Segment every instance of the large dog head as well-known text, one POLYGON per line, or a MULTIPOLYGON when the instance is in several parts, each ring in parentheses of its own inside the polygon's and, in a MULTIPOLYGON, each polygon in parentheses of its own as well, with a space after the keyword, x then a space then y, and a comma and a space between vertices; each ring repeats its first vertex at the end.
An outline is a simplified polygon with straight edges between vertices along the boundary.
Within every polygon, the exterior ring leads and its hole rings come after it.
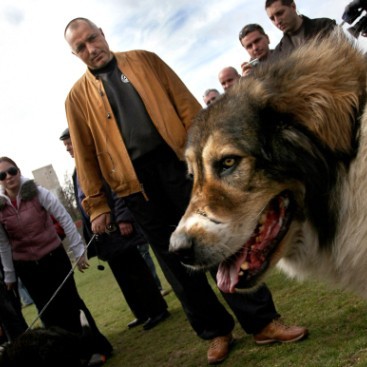
POLYGON ((270 267, 289 252, 295 242, 302 242, 306 225, 321 246, 328 246, 335 235, 338 219, 335 209, 338 184, 347 170, 358 149, 359 118, 365 99, 366 62, 362 54, 341 31, 336 31, 329 38, 310 42, 287 57, 259 65, 251 76, 243 78, 235 87, 197 116, 189 133, 186 154, 189 173, 194 181, 191 200, 186 212, 171 238, 170 250, 180 255, 183 263, 196 269, 219 265, 217 277, 218 286, 226 293, 254 287, 270 267))

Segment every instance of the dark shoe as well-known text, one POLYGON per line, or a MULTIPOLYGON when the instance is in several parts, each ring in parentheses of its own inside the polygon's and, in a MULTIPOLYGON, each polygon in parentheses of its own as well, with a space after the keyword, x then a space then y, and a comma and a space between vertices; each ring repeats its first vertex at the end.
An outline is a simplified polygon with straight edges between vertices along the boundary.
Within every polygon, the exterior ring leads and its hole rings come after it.
POLYGON ((281 342, 285 343, 294 342, 302 339, 308 335, 308 331, 307 328, 296 326, 287 326, 283 324, 277 320, 273 320, 259 333, 254 335, 255 343, 261 345, 268 344, 276 342, 281 342))
POLYGON ((127 324, 128 328, 130 329, 143 324, 148 320, 150 319, 136 319, 127 324))
POLYGON ((218 364, 224 361, 228 355, 231 346, 233 342, 233 338, 232 333, 227 334, 229 335, 221 336, 217 337, 211 340, 207 354, 208 364, 212 365, 217 364, 218 364))
POLYGON ((143 328, 144 330, 148 330, 151 329, 170 316, 170 315, 169 311, 165 310, 165 311, 158 315, 157 316, 148 318, 148 320, 144 323, 143 328))

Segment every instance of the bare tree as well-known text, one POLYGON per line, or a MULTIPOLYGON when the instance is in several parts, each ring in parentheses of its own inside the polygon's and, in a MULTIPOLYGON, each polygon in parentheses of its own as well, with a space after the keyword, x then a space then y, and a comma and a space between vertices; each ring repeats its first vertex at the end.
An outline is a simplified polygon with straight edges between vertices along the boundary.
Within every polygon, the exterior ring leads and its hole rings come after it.
POLYGON ((73 219, 75 221, 79 219, 80 219, 80 213, 78 209, 77 210, 76 200, 74 192, 74 188, 73 183, 71 179, 68 174, 64 174, 64 185, 60 190, 60 194, 59 196, 62 203, 73 219))

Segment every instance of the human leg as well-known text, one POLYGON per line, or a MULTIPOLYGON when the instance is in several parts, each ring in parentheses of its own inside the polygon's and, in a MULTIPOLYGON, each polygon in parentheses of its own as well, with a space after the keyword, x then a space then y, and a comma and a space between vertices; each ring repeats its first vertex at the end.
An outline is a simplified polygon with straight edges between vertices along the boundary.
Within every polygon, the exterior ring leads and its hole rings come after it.
MULTIPOLYGON (((227 293, 221 292, 222 296, 230 307, 245 332, 253 335, 256 343, 261 345, 276 342, 291 342, 300 340, 307 336, 308 332, 306 328, 298 326, 289 326, 282 324, 279 320, 280 316, 276 310, 271 293, 267 286, 264 284, 250 293, 227 293)), ((215 281, 216 277, 217 268, 213 268, 210 272, 215 281)))
POLYGON ((40 313, 40 318, 45 327, 50 327, 57 326, 74 333, 81 334, 83 330, 80 319, 80 310, 82 309, 86 316, 92 332, 95 336, 96 344, 96 353, 101 353, 100 351, 108 342, 98 329, 92 316, 78 293, 73 275, 69 275, 72 268, 69 258, 62 245, 38 261, 16 262, 14 264, 17 272, 34 301, 36 306, 40 313))
MULTIPOLYGON (((269 343, 274 341, 285 342, 296 341, 301 339, 308 334, 307 328, 296 326, 288 326, 284 325, 278 321, 279 317, 274 304, 270 290, 264 285, 252 293, 246 294, 235 293, 231 294, 221 292, 224 298, 234 313, 239 322, 246 332, 253 334, 256 343, 261 344, 269 343)), ((165 192, 175 211, 176 210, 180 219, 187 206, 191 190, 191 186, 186 179, 186 167, 181 162, 173 158, 172 153, 166 149, 165 153, 161 154, 157 162, 159 162, 156 166, 148 165, 155 168, 155 177, 161 177, 161 183, 159 187, 155 186, 152 187, 153 196, 157 197, 161 191, 165 192)), ((215 280, 216 271, 212 269, 212 274, 215 280)))
POLYGON ((137 247, 141 255, 147 264, 152 274, 157 286, 160 291, 162 290, 162 285, 157 273, 154 262, 150 254, 149 248, 149 244, 145 242, 145 244, 138 245, 137 247))
POLYGON ((211 341, 208 356, 208 363, 218 363, 226 358, 231 344, 234 321, 233 317, 219 301, 215 293, 211 287, 204 272, 193 272, 184 267, 176 255, 169 252, 169 242, 172 232, 186 209, 191 188, 191 184, 186 180, 186 170, 184 164, 178 160, 174 153, 167 146, 150 153, 133 163, 139 179, 143 186, 148 200, 141 194, 135 194, 125 198, 125 202, 144 232, 167 279, 179 300, 193 329, 202 338, 211 341), (221 342, 217 342, 219 337, 221 342))
POLYGON ((38 261, 27 261, 23 262, 19 261, 15 262, 15 267, 18 274, 33 300, 40 314, 40 319, 45 327, 57 326, 73 332, 81 332, 79 316, 79 308, 76 306, 78 301, 78 296, 73 276, 67 277, 71 269, 71 265, 68 256, 62 246, 48 254, 38 261), (61 283, 64 286, 60 287, 61 283))
POLYGON ((11 341, 15 339, 26 331, 28 327, 21 310, 21 305, 19 297, 16 290, 7 290, 4 284, 0 281, 0 323, 7 340, 11 341))
POLYGON ((231 332, 234 326, 234 321, 232 317, 220 302, 209 284, 205 273, 197 272, 190 272, 184 267, 176 256, 170 253, 168 249, 169 239, 173 229, 172 225, 166 222, 165 218, 161 215, 162 211, 154 204, 152 200, 146 201, 142 195, 136 194, 126 199, 127 205, 132 212, 136 220, 140 224, 147 236, 150 244, 157 257, 158 261, 163 264, 162 269, 168 281, 171 285, 183 308, 191 325, 198 335, 204 339, 208 340, 216 337, 226 335, 231 332))
POLYGON ((136 247, 132 247, 111 259, 108 262, 116 280, 130 308, 138 320, 146 320, 150 317, 154 317, 162 313, 167 310, 167 304, 160 293, 158 289, 151 273, 147 265, 136 247))
MULTIPOLYGON (((270 291, 266 285, 263 285, 250 293, 228 293, 220 292, 234 313, 242 328, 249 334, 255 334, 259 332, 274 319, 278 319, 280 316, 277 312, 270 291)), ((209 271, 215 282, 216 280, 217 266, 209 271)))

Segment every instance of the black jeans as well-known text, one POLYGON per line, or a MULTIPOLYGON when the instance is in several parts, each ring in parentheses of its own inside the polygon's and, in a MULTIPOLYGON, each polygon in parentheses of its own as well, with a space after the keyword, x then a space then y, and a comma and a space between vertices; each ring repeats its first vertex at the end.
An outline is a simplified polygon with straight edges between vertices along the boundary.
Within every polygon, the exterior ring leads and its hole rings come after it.
POLYGON ((147 264, 140 253, 137 247, 132 247, 116 255, 111 259, 107 261, 117 282, 131 310, 136 318, 144 320, 149 317, 153 317, 165 311, 168 307, 159 290, 151 272, 147 264))
MULTIPOLYGON (((132 195, 126 198, 126 204, 145 232, 151 246, 156 255, 167 278, 180 301, 190 323, 198 335, 204 339, 211 339, 215 337, 228 334, 234 328, 234 318, 219 301, 208 281, 205 272, 192 272, 182 265, 177 256, 169 252, 169 242, 171 234, 185 211, 188 204, 191 191, 191 182, 186 179, 186 165, 180 161, 169 147, 164 146, 133 162, 140 181, 149 200, 147 201, 141 193, 132 195)), ((242 294, 224 294, 225 299, 233 311, 245 331, 249 333, 257 333, 272 320, 279 316, 276 311, 269 291, 265 286, 259 290, 259 296, 242 294)))
POLYGON ((95 352, 110 354, 112 347, 108 341, 99 331, 92 316, 77 290, 73 275, 72 273, 64 283, 64 280, 72 268, 71 263, 61 243, 58 248, 48 254, 38 261, 14 261, 15 270, 30 294, 39 312, 41 311, 51 298, 62 283, 63 285, 40 317, 42 322, 45 327, 57 326, 69 331, 76 333, 82 333, 82 326, 80 320, 80 310, 83 310, 93 333, 95 341, 95 352))

